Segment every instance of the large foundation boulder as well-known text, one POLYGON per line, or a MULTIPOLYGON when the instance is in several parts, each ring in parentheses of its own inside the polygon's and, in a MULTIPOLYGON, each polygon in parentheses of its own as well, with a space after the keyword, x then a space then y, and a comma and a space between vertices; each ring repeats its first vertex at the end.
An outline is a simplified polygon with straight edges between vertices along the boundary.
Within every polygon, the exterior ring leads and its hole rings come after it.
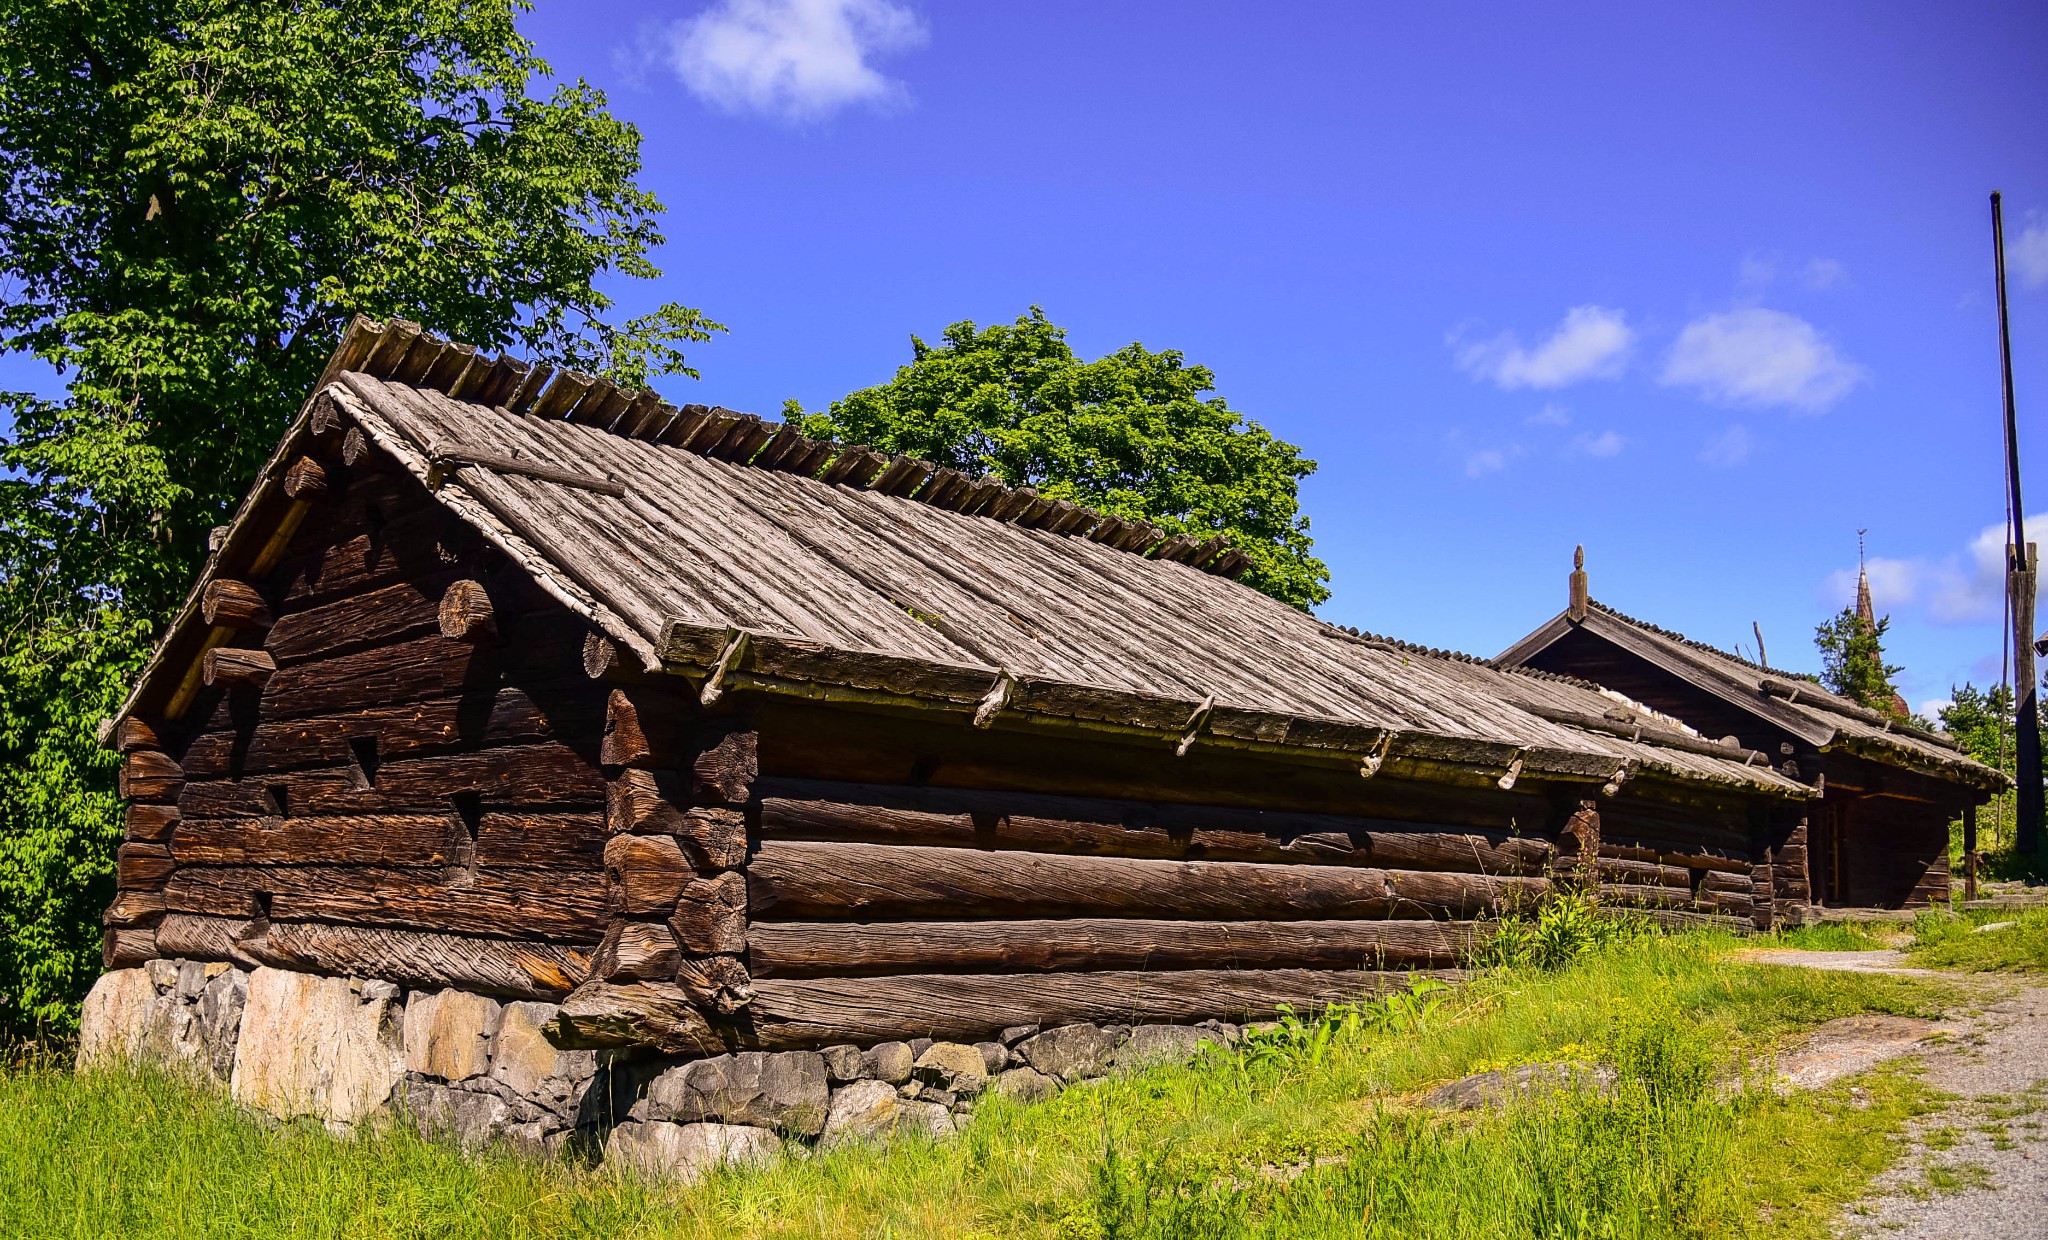
POLYGON ((392 1006, 399 992, 392 984, 259 968, 250 975, 242 1030, 234 1061, 230 1092, 238 1102, 282 1118, 309 1116, 340 1126, 350 1125, 387 1106, 406 1070, 405 1057, 392 1006))

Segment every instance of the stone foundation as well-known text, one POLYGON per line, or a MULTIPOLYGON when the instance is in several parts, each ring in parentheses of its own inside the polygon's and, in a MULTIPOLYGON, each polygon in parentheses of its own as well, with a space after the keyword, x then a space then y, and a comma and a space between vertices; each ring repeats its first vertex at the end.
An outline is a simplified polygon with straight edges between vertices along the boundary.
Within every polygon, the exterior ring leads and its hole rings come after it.
POLYGON ((692 1179, 719 1165, 764 1165, 793 1148, 822 1148, 907 1133, 946 1138, 968 1121, 980 1099, 993 1093, 1031 1102, 1075 1082, 1191 1056, 1207 1041, 1226 1045, 1239 1035, 1236 1026, 1023 1026, 976 1045, 919 1040, 774 1053, 742 1052, 695 1060, 557 1049, 541 1032, 557 1009, 542 1002, 508 1002, 457 989, 405 991, 391 982, 162 959, 101 976, 84 1004, 79 1054, 80 1069, 126 1061, 159 1062, 227 1087, 236 1102, 278 1118, 312 1117, 339 1131, 376 1116, 396 1116, 467 1145, 497 1140, 534 1154, 602 1157, 650 1174, 692 1179))

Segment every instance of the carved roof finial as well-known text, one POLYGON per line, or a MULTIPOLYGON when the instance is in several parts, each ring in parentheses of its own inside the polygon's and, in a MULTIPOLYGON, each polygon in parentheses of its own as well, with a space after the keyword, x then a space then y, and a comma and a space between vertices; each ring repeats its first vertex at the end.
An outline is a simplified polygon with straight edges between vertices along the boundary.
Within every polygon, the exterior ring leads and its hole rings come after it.
POLYGON ((1856 613, 1860 622, 1868 630, 1875 631, 1876 621, 1873 602, 1868 580, 1865 558, 1865 537, 1868 529, 1859 529, 1859 573, 1856 602, 1856 613))
POLYGON ((1573 572, 1569 575, 1569 598, 1567 618, 1574 622, 1583 621, 1589 613, 1590 601, 1587 576, 1584 570, 1584 549, 1582 543, 1575 548, 1573 572))

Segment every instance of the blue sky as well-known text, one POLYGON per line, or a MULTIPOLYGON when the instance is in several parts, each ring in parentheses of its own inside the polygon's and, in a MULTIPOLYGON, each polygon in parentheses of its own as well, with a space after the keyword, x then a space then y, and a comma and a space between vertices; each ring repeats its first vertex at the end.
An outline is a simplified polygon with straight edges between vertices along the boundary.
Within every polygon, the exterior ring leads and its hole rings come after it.
POLYGON ((1327 619, 1490 655, 1562 607, 1572 545, 1585 543, 1595 598, 1718 645, 1748 644, 1759 621, 1775 664, 1813 669, 1812 627, 1846 600, 1863 527, 1909 701, 1940 700, 1952 680, 1998 674, 1998 525, 2003 501, 1987 191, 2006 191, 2019 405, 2041 542, 2048 529, 2048 7, 2023 4, 1512 5, 965 3, 958 0, 693 0, 655 4, 542 1, 523 25, 560 73, 596 82, 645 134, 646 182, 671 208, 661 282, 620 290, 630 305, 678 299, 730 324, 731 334, 694 352, 703 382, 668 381, 667 394, 772 414, 791 396, 813 407, 882 379, 949 322, 1007 320, 1040 303, 1089 357, 1136 340, 1212 367, 1222 396, 1321 463, 1301 494, 1334 589, 1327 619))

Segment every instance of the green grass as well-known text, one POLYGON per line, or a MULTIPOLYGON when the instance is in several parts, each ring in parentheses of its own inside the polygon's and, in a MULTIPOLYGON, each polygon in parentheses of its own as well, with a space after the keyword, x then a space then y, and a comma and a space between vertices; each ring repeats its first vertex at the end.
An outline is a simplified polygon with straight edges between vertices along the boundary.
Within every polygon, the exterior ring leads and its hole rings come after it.
POLYGON ((1875 936, 1862 926, 1847 922, 1824 922, 1813 925, 1788 928, 1775 933, 1773 945, 1802 950, 1831 951, 1864 951, 1882 949, 1890 944, 1875 936))
POLYGON ((1953 986, 1917 979, 1749 966, 1723 959, 1737 940, 1704 934, 1610 946, 1558 971, 1502 970, 1449 993, 1268 1054, 1224 1056, 1070 1090, 1036 1107, 987 1100, 961 1137, 789 1159, 767 1172, 724 1175, 687 1189, 646 1185, 599 1168, 464 1153, 391 1127, 337 1139, 316 1126, 257 1124, 212 1094, 163 1077, 22 1068, 0 1075, 0 1235, 184 1237, 874 1237, 1079 1237, 1827 1235, 1827 1219, 1897 1156, 1897 1132, 1930 1098, 1908 1072, 1873 1073, 1853 1103, 1846 1087, 1784 1100, 1758 1088, 1727 1096, 1705 1082, 1744 1072, 1761 1051, 1810 1024, 1862 1011, 1932 1014, 1957 997, 1953 986), (1412 1106, 1423 1088, 1491 1067, 1561 1059, 1617 1063, 1623 1080, 1612 1098, 1565 1093, 1479 1114, 1438 1114, 1412 1106))
POLYGON ((1973 909, 1959 917, 1925 914, 1914 922, 1914 941, 1908 951, 1914 965, 1979 972, 2048 970, 2048 909, 2034 909, 2015 913, 1973 909), (1994 930, 1980 930, 1981 926, 2009 921, 2015 924, 1994 930))

